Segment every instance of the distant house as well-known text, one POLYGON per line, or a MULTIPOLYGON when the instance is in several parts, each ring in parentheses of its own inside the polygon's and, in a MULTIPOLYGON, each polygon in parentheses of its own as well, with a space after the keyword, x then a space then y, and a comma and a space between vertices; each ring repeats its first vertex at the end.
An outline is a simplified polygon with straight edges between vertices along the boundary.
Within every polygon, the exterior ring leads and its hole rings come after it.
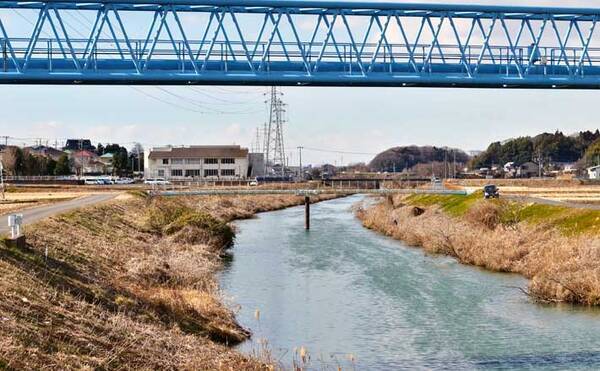
POLYGON ((594 180, 600 180, 600 165, 596 165, 598 166, 594 166, 587 168, 587 170, 588 178, 594 180))
POLYGON ((49 157, 56 161, 63 155, 66 153, 62 151, 52 147, 44 146, 34 146, 32 147, 26 147, 25 150, 30 153, 37 156, 49 157))
POLYGON ((503 171, 506 178, 513 178, 516 176, 518 168, 515 163, 516 162, 507 162, 503 167, 503 171))
POLYGON ((70 157, 72 160, 73 167, 73 171, 77 174, 81 175, 92 174, 103 174, 106 170, 106 166, 99 160, 99 156, 94 152, 85 150, 75 151, 70 152, 70 157))
POLYGON ((528 178, 535 177, 539 176, 540 169, 538 164, 531 162, 527 162, 521 165, 520 165, 517 171, 517 176, 523 178, 528 178))
POLYGON ((104 167, 106 172, 111 173, 112 173, 113 169, 113 161, 114 155, 111 153, 106 153, 101 156, 99 156, 98 161, 103 164, 104 167))
POLYGON ((107 164, 112 164, 113 159, 114 155, 111 153, 106 153, 100 156, 99 157, 100 161, 107 164))

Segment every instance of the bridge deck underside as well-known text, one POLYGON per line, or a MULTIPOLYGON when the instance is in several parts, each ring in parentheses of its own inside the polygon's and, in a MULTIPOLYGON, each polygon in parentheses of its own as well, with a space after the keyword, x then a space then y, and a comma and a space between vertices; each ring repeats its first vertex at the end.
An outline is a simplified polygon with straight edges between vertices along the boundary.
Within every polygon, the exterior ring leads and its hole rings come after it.
POLYGON ((203 71, 195 71, 191 62, 185 62, 174 60, 152 60, 142 72, 138 72, 131 60, 99 59, 94 61, 86 71, 76 71, 71 60, 50 60, 46 58, 29 60, 27 73, 17 71, 9 65, 0 70, 0 83, 101 84, 152 84, 167 85, 212 84, 261 85, 265 84, 331 86, 422 86, 441 87, 550 88, 584 88, 595 89, 600 88, 600 67, 592 66, 584 66, 578 75, 573 75, 567 68, 559 66, 531 66, 520 76, 516 67, 510 65, 484 64, 471 66, 473 71, 477 66, 477 73, 469 76, 464 65, 442 63, 427 65, 424 72, 421 63, 415 66, 408 63, 374 63, 368 74, 362 74, 357 63, 324 62, 320 64, 318 72, 307 73, 303 62, 270 62, 263 70, 256 64, 253 72, 248 62, 220 61, 208 62, 203 71))

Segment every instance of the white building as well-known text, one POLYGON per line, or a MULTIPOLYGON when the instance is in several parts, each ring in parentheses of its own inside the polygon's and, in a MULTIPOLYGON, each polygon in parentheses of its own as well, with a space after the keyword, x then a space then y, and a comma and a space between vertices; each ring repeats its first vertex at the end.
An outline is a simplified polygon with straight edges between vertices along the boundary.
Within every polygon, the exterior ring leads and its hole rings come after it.
POLYGON ((249 150, 236 145, 220 145, 216 146, 209 146, 167 147, 153 148, 145 152, 144 173, 145 178, 164 178, 170 180, 189 180, 193 179, 202 180, 225 180, 246 179, 248 175, 249 163, 249 150))
POLYGON ((600 165, 596 166, 594 166, 587 169, 589 179, 596 180, 600 180, 600 165))

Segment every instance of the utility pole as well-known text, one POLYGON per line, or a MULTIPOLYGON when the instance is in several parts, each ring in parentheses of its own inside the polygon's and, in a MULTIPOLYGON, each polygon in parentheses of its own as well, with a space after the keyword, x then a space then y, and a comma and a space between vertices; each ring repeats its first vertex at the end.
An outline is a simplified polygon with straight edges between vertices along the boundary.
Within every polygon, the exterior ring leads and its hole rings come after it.
POLYGON ((4 174, 4 169, 3 164, 0 160, 0 185, 2 197, 3 201, 5 198, 5 193, 4 174))
POLYGON ((444 179, 446 179, 448 178, 448 174, 447 157, 447 147, 444 147, 444 179))
POLYGON ((456 179, 456 151, 457 150, 453 149, 453 179, 456 179))
POLYGON ((302 164, 302 151, 303 147, 302 146, 298 146, 297 148, 299 151, 299 172, 300 172, 299 176, 301 180, 304 180, 304 174, 302 164))

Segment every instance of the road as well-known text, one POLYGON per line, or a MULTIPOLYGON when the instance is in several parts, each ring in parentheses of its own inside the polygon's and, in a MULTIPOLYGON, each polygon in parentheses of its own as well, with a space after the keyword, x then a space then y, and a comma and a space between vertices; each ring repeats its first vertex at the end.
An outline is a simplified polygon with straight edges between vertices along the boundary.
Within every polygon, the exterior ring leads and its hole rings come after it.
POLYGON ((516 201, 523 202, 527 202, 555 206, 559 206, 578 209, 600 210, 600 205, 580 203, 561 201, 551 200, 542 198, 526 196, 514 195, 507 195, 503 197, 516 201))
POLYGON ((113 193, 108 194, 98 194, 81 197, 71 200, 37 207, 20 211, 17 211, 0 215, 0 234, 8 233, 10 229, 7 224, 7 215, 18 213, 23 215, 23 224, 25 225, 33 223, 45 218, 58 214, 70 211, 82 207, 104 202, 114 198, 119 194, 113 193))

